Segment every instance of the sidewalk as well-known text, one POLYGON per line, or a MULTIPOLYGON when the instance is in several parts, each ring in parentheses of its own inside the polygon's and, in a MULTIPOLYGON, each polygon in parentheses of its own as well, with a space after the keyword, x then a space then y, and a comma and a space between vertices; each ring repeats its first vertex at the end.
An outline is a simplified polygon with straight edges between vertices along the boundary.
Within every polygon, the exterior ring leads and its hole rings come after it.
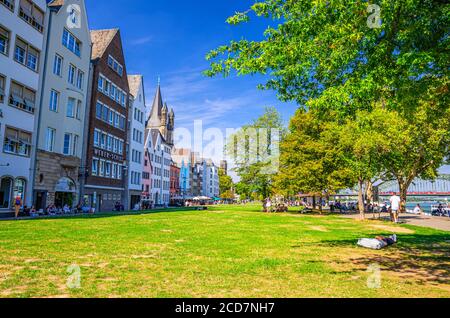
MULTIPOLYGON (((418 226, 431 228, 439 230, 448 231, 450 232, 450 218, 446 217, 438 217, 422 215, 406 214, 402 214, 400 217, 400 221, 405 223, 403 224, 408 224, 418 226)), ((360 214, 353 214, 351 215, 346 215, 342 217, 358 219, 360 214)), ((374 220, 373 215, 368 213, 365 217, 369 220, 374 220)), ((389 215, 385 213, 381 215, 381 219, 389 219, 389 215)), ((375 218, 378 219, 378 213, 375 218)))

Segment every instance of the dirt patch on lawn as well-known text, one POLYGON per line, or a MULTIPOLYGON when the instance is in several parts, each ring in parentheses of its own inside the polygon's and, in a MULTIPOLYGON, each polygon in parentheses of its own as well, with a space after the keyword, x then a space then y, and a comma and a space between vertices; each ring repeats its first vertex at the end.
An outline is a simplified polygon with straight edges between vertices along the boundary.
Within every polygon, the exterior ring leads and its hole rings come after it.
POLYGON ((326 228, 322 226, 311 226, 308 228, 314 231, 324 232, 328 232, 330 231, 326 228))
POLYGON ((386 231, 394 233, 407 234, 414 234, 415 232, 415 231, 405 228, 401 227, 378 224, 375 224, 377 225, 370 225, 370 228, 386 231))

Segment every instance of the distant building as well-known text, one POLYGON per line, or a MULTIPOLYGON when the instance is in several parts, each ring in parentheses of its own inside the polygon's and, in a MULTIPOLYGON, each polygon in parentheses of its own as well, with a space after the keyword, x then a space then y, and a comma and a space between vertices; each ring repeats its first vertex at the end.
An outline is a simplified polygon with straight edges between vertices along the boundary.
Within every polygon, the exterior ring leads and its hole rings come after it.
POLYGON ((218 198, 220 194, 219 187, 219 169, 212 160, 208 159, 209 160, 204 160, 203 179, 203 188, 202 195, 212 198, 218 198))
MULTIPOLYGON (((142 189, 141 200, 142 202, 151 206, 152 202, 151 192, 152 184, 152 164, 150 154, 148 149, 144 149, 144 162, 143 166, 142 183, 142 189)), ((151 148, 151 145, 147 146, 151 148)))
POLYGON ((128 199, 126 190, 128 186, 128 161, 127 147, 129 132, 128 122, 129 106, 129 87, 120 32, 118 29, 91 31, 92 51, 92 70, 91 74, 92 92, 90 99, 90 115, 88 129, 88 137, 85 141, 86 147, 86 167, 88 167, 88 175, 85 180, 84 193, 83 198, 85 203, 95 208, 99 211, 113 211, 116 202, 121 202, 126 208, 128 199))
POLYGON ((174 163, 173 163, 170 168, 170 194, 171 202, 175 198, 180 196, 180 175, 181 169, 174 163))
POLYGON ((180 169, 180 178, 179 182, 180 186, 180 195, 184 198, 188 198, 192 197, 191 184, 191 175, 192 171, 191 156, 191 149, 181 148, 179 149, 174 149, 172 152, 172 159, 175 163, 180 169))
POLYGON ((144 150, 145 116, 145 97, 143 75, 129 75, 128 80, 132 102, 130 106, 129 119, 130 125, 129 134, 129 150, 128 185, 130 209, 133 209, 135 205, 141 201, 143 179, 144 159, 144 150))
POLYGON ((228 162, 225 160, 221 160, 220 165, 220 169, 225 173, 223 174, 228 175, 228 162))

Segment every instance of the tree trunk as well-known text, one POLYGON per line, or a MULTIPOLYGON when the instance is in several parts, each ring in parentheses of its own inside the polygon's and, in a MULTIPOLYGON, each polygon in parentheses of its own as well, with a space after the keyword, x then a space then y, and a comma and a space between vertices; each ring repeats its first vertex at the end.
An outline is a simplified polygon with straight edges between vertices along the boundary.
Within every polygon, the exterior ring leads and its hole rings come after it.
POLYGON ((322 200, 323 202, 323 197, 321 196, 320 195, 319 210, 319 211, 321 215, 323 211, 322 200))
POLYGON ((317 209, 316 208, 316 198, 314 194, 313 199, 313 210, 317 209))
POLYGON ((359 179, 358 186, 359 187, 358 192, 358 206, 361 220, 364 220, 365 218, 365 211, 364 196, 363 189, 364 181, 361 179, 359 179))
POLYGON ((399 181, 400 195, 401 202, 400 209, 400 213, 406 213, 407 194, 407 192, 409 185, 405 182, 402 180, 403 181, 399 181))
POLYGON ((370 203, 374 203, 374 196, 373 183, 371 181, 367 181, 367 186, 366 193, 367 201, 370 203))

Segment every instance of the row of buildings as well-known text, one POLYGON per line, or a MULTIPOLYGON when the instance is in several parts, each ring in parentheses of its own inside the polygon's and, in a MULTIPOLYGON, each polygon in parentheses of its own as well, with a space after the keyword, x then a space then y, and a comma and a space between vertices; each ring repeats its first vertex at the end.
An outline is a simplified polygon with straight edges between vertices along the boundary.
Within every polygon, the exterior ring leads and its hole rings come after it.
POLYGON ((43 209, 50 205, 62 206, 82 203, 100 210, 112 210, 119 202, 127 209, 142 201, 152 205, 167 205, 176 198, 200 195, 212 197, 219 197, 218 169, 212 161, 202 159, 196 154, 179 155, 188 150, 174 150, 175 113, 163 101, 159 82, 150 114, 147 119, 143 76, 128 74, 119 29, 89 30, 84 0, 0 0, 0 211, 7 211, 13 207, 16 198, 20 197, 24 205, 43 209))

